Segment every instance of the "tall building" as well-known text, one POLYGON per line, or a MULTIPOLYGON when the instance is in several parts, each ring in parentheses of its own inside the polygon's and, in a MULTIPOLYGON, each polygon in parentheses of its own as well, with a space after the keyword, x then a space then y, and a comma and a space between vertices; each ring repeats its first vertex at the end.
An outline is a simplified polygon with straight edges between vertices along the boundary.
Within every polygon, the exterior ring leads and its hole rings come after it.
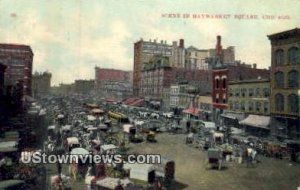
POLYGON ((15 85, 18 81, 22 82, 23 86, 23 95, 31 95, 31 89, 32 71, 33 53, 30 46, 25 45, 9 44, 0 44, 0 62, 3 64, 7 66, 5 73, 5 84, 6 86, 10 86, 15 85))
POLYGON ((52 74, 48 72, 45 72, 41 73, 35 72, 32 77, 32 93, 33 97, 40 97, 49 94, 51 85, 51 80, 52 74))
POLYGON ((186 49, 186 53, 185 68, 190 69, 207 70, 209 69, 208 64, 209 50, 201 50, 196 48, 196 47, 191 46, 186 49))
POLYGON ((300 28, 296 28, 291 30, 285 31, 279 33, 268 35, 268 37, 271 43, 271 102, 272 134, 280 138, 290 138, 298 140, 300 139, 300 131, 299 100, 300 93, 299 86, 300 58, 300 28))
POLYGON ((150 41, 144 41, 142 38, 141 40, 135 43, 134 44, 134 59, 133 82, 133 92, 135 96, 141 96, 141 86, 142 78, 141 80, 142 72, 144 67, 144 63, 149 63, 152 58, 153 60, 153 56, 159 56, 168 57, 170 66, 173 67, 184 67, 185 56, 184 45, 184 40, 182 39, 179 40, 179 46, 175 40, 172 45, 168 45, 165 40, 160 42, 160 43, 155 40, 154 41, 148 40, 150 41))

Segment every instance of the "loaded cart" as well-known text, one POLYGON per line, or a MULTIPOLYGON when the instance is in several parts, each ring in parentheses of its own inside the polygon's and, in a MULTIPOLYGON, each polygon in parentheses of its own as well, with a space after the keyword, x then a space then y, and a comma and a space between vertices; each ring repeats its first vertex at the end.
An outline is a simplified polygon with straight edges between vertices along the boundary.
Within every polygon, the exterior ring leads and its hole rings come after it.
POLYGON ((207 152, 206 167, 206 169, 214 168, 218 168, 220 171, 222 167, 223 155, 223 151, 219 149, 215 148, 209 148, 207 152))

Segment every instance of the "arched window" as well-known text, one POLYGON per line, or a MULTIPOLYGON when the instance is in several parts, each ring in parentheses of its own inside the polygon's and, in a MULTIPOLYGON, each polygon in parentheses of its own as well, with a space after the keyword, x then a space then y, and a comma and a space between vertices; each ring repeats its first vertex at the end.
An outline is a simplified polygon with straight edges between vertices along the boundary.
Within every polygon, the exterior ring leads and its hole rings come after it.
POLYGON ((219 79, 217 77, 216 82, 216 89, 219 89, 219 79))
POLYGON ((235 89, 235 95, 237 98, 240 94, 240 89, 236 88, 238 89, 235 89))
POLYGON ((245 108, 245 102, 243 100, 241 103, 241 110, 243 110, 244 112, 245 108))
POLYGON ((264 97, 268 97, 270 95, 270 91, 269 88, 265 88, 263 89, 264 97))
POLYGON ((260 88, 256 88, 256 96, 260 96, 260 88))
POLYGON ((245 88, 241 89, 242 98, 243 97, 245 97, 247 92, 247 90, 248 89, 245 88))
POLYGON ((293 88, 297 88, 299 84, 298 85, 299 81, 299 75, 298 71, 294 70, 293 70, 289 72, 288 75, 288 87, 293 88))
POLYGON ((254 90, 251 88, 249 88, 249 96, 252 97, 254 93, 254 90))
POLYGON ((292 94, 288 96, 288 102, 289 112, 295 113, 299 113, 299 99, 297 95, 296 94, 292 94))
POLYGON ((225 89, 226 89, 226 78, 223 78, 222 81, 222 88, 225 89))
POLYGON ((288 52, 288 63, 292 64, 293 65, 300 63, 299 62, 299 49, 297 47, 293 47, 289 49, 288 52))
POLYGON ((275 84, 276 86, 275 87, 279 88, 283 88, 284 86, 284 73, 280 71, 279 71, 275 73, 275 84))
POLYGON ((239 108, 239 102, 237 100, 234 104, 234 107, 237 111, 239 108))
POLYGON ((275 107, 276 111, 284 111, 284 96, 281 94, 276 94, 275 97, 275 107))
POLYGON ((264 102, 264 112, 266 112, 267 113, 269 109, 269 102, 264 102))
POLYGON ((284 63, 284 51, 281 49, 280 49, 276 51, 275 54, 275 64, 278 65, 283 65, 284 63))
POLYGON ((253 109, 253 102, 249 101, 248 106, 249 111, 252 111, 253 109))
POLYGON ((229 90, 229 97, 232 97, 233 95, 233 89, 231 87, 229 90))
POLYGON ((261 108, 261 102, 256 102, 256 111, 259 112, 260 112, 261 108))

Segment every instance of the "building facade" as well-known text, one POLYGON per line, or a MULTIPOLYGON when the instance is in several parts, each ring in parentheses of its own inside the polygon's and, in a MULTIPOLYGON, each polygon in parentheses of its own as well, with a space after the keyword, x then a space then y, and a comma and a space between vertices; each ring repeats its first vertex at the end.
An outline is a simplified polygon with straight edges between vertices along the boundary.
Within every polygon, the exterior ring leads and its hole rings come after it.
POLYGON ((33 97, 40 97, 49 94, 51 85, 51 80, 52 74, 48 72, 45 72, 41 73, 35 72, 32 77, 32 93, 33 97))
POLYGON ((5 84, 6 86, 10 86, 14 85, 18 83, 22 83, 23 87, 23 95, 27 95, 31 96, 32 90, 31 92, 32 82, 32 69, 33 57, 33 53, 30 46, 25 45, 7 44, 0 44, 0 62, 5 65, 7 66, 5 73, 5 84))
POLYGON ((228 111, 240 113, 260 115, 270 115, 270 104, 269 100, 270 94, 270 79, 257 79, 255 80, 232 81, 229 81, 228 90, 228 105, 229 103, 228 111))
POLYGON ((271 43, 271 102, 272 130, 272 134, 280 138, 290 138, 298 140, 300 139, 300 131, 299 108, 299 96, 300 94, 299 87, 300 58, 300 31, 299 27, 294 29, 270 35, 268 37, 271 43))
POLYGON ((114 69, 109 69, 105 68, 95 67, 95 90, 99 92, 103 91, 103 90, 108 88, 106 87, 111 85, 109 84, 122 83, 126 83, 127 86, 132 86, 132 71, 126 71, 114 69))
POLYGON ((75 80, 74 86, 74 90, 76 93, 80 93, 84 94, 85 93, 89 93, 93 91, 95 87, 95 80, 75 80))
POLYGON ((169 64, 169 58, 167 57, 158 56, 154 56, 149 63, 145 63, 144 66, 141 77, 140 96, 144 97, 147 101, 155 100, 160 102, 162 98, 163 88, 169 88, 173 80, 173 74, 174 68, 170 67, 169 64))
POLYGON ((208 50, 200 50, 192 46, 191 46, 186 49, 185 64, 185 68, 188 69, 208 70, 209 68, 208 64, 209 52, 208 50))
POLYGON ((226 66, 220 65, 220 67, 213 70, 213 92, 212 96, 213 100, 213 117, 215 122, 220 122, 220 116, 225 112, 223 111, 228 109, 228 81, 239 81, 259 79, 269 79, 270 77, 270 71, 266 69, 260 69, 256 68, 256 65, 250 68, 250 67, 242 65, 232 66, 226 66))
POLYGON ((116 99, 118 101, 122 101, 127 98, 132 97, 132 85, 128 82, 110 81, 106 81, 104 82, 103 82, 101 91, 105 97, 110 98, 116 99))
POLYGON ((185 56, 184 45, 184 40, 182 39, 179 40, 179 46, 175 40, 172 45, 167 44, 166 41, 161 41, 160 43, 155 40, 154 41, 148 40, 150 41, 144 41, 142 38, 141 40, 135 43, 134 44, 134 57, 133 80, 133 94, 136 96, 142 96, 141 88, 142 78, 142 73, 144 69, 144 63, 149 63, 153 58, 153 56, 160 56, 167 57, 169 62, 169 66, 171 67, 175 67, 180 68, 184 67, 185 56))

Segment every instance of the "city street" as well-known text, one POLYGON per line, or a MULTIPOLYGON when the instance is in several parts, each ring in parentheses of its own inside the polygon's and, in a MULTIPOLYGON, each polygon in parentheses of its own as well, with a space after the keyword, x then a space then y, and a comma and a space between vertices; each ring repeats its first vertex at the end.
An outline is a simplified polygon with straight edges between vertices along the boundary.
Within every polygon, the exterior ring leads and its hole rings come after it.
POLYGON ((252 190, 254 186, 258 190, 273 189, 271 190, 294 189, 299 186, 300 164, 290 164, 285 160, 281 160, 259 156, 258 158, 260 162, 253 168, 246 168, 246 164, 228 163, 228 168, 220 171, 218 170, 207 170, 205 167, 205 163, 206 153, 196 148, 187 146, 185 143, 185 135, 158 134, 157 137, 157 143, 151 143, 131 144, 132 151, 149 154, 151 153, 156 154, 160 154, 164 157, 168 157, 175 160, 176 166, 175 176, 176 182, 172 189, 197 190, 195 189, 208 190, 212 189, 219 190, 229 189, 236 190, 252 190))

